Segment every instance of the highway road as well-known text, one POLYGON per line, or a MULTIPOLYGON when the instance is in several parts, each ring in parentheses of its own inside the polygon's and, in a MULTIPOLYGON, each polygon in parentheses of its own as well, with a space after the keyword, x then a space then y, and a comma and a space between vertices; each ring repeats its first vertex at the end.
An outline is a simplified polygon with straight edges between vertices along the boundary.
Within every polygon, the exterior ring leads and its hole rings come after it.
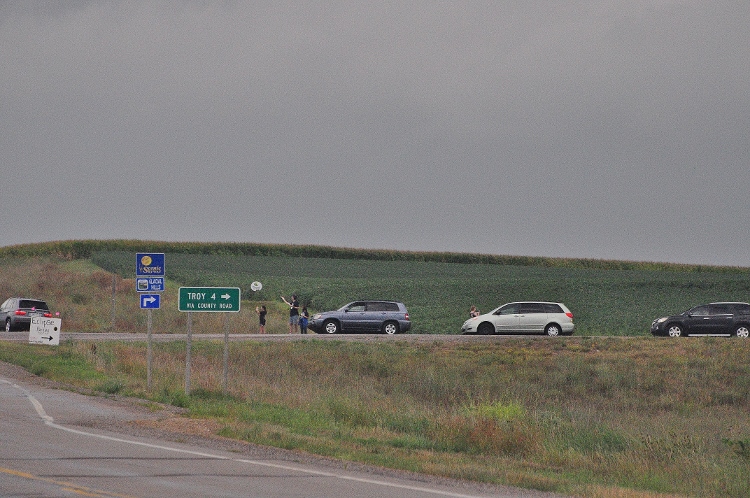
POLYGON ((0 496, 9 497, 181 497, 284 497, 370 498, 501 497, 550 498, 552 494, 448 480, 375 468, 226 440, 177 434, 155 429, 157 422, 146 429, 142 421, 153 421, 165 416, 163 412, 155 412, 135 400, 124 400, 86 395, 64 390, 17 367, 0 362, 0 496))
MULTIPOLYGON (((470 335, 448 334, 398 334, 394 335, 376 334, 309 334, 305 335, 295 334, 239 334, 233 333, 228 335, 228 341, 283 341, 316 340, 370 342, 396 342, 400 341, 429 343, 434 342, 498 342, 508 338, 534 338, 542 340, 560 340, 560 337, 549 337, 545 335, 470 335)), ((146 333, 88 332, 61 332, 60 341, 68 340, 81 341, 112 341, 145 342, 148 337, 146 333)), ((29 331, 2 332, 0 334, 0 341, 19 342, 29 342, 29 331)), ((187 339, 187 334, 152 334, 152 342, 184 341, 187 339)), ((191 337, 193 341, 210 340, 224 340, 224 333, 193 333, 191 337)), ((583 336, 572 336, 579 339, 583 336)))

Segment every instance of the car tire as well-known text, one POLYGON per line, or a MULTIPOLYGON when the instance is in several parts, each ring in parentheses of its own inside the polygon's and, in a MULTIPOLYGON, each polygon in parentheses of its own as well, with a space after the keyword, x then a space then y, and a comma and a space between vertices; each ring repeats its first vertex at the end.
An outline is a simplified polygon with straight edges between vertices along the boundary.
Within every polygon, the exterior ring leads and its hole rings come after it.
POLYGON ((326 320, 323 324, 323 331, 328 334, 336 334, 340 332, 340 327, 338 323, 334 320, 326 320))
POLYGON ((399 331, 399 327, 397 323, 392 321, 388 321, 383 324, 382 330, 383 332, 384 333, 388 335, 394 335, 398 333, 399 331))
POLYGON ((682 337, 687 336, 683 329, 681 325, 675 324, 671 324, 666 328, 667 334, 670 337, 682 337))
POLYGON ((555 337, 561 335, 561 329, 559 325, 553 323, 546 326, 545 331, 546 336, 555 337))
POLYGON ((10 332, 12 329, 11 322, 10 318, 7 318, 5 322, 5 330, 6 332, 10 332))
POLYGON ((750 337, 750 327, 749 329, 747 325, 741 325, 736 327, 733 335, 736 337, 741 338, 746 338, 750 337))
POLYGON ((477 334, 482 335, 491 335, 495 333, 494 327, 490 323, 486 322, 484 322, 477 327, 477 334))

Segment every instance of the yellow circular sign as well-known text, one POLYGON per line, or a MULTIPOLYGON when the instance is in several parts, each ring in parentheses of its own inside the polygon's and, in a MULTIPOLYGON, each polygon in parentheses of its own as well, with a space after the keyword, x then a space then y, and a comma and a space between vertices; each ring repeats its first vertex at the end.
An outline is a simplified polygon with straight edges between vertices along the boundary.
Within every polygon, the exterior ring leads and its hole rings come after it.
POLYGON ((145 266, 147 266, 151 265, 152 261, 152 259, 150 256, 146 255, 141 258, 141 264, 145 266))

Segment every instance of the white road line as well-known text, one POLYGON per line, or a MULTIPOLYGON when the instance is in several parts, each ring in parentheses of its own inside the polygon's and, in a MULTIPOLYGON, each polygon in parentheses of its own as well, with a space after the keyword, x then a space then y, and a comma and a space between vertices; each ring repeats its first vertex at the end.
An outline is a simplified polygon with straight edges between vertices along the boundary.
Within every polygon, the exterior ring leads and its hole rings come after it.
POLYGON ((51 416, 47 415, 42 404, 27 390, 20 386, 6 380, 0 379, 0 382, 10 385, 24 393, 34 407, 37 413, 47 426, 74 434, 133 445, 215 459, 231 461, 241 463, 309 474, 319 476, 328 477, 363 483, 432 494, 460 498, 480 498, 480 495, 467 495, 415 486, 353 476, 336 473, 313 470, 294 466, 247 459, 234 458, 208 453, 136 441, 88 432, 82 430, 70 428, 56 424, 51 416))

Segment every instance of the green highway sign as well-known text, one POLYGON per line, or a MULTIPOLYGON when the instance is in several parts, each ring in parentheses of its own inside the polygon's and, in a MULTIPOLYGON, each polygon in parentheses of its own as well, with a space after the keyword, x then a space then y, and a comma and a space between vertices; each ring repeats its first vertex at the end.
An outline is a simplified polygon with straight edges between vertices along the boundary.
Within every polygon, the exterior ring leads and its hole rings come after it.
POLYGON ((240 312, 240 288, 206 287, 180 287, 179 292, 178 309, 182 312, 240 312))

